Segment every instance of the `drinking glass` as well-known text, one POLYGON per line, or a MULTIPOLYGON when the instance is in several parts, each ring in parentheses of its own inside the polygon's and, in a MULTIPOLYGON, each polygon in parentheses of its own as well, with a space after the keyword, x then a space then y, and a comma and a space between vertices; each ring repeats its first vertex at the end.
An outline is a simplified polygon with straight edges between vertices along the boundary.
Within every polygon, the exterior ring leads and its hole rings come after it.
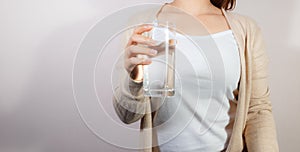
POLYGON ((170 97, 174 96, 175 92, 175 62, 176 38, 176 28, 174 24, 169 22, 162 22, 154 21, 153 25, 153 29, 149 33, 150 37, 158 43, 154 46, 149 47, 158 51, 157 55, 154 57, 152 57, 152 63, 148 65, 143 65, 143 87, 145 96, 156 97, 170 97))

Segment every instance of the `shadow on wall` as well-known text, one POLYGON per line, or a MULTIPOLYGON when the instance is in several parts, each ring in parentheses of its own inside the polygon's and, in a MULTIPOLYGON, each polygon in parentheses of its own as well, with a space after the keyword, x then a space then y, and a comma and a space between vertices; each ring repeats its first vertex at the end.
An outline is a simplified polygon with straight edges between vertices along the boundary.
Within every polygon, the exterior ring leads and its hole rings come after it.
POLYGON ((262 1, 256 0, 246 1, 238 2, 237 12, 241 12, 242 14, 246 14, 254 18, 262 28, 266 40, 270 62, 270 76, 271 98, 273 105, 273 109, 278 131, 279 144, 281 151, 298 151, 298 141, 300 133, 299 129, 300 127, 300 123, 297 118, 300 114, 298 107, 300 107, 300 102, 297 101, 300 99, 300 70, 297 68, 300 63, 300 48, 299 37, 300 31, 298 27, 300 27, 300 20, 299 16, 300 12, 300 1, 292 0, 289 1, 273 0, 262 1))
MULTIPOLYGON (((79 43, 90 27, 98 20, 102 18, 105 13, 96 11, 95 14, 88 14, 88 18, 82 20, 82 16, 68 22, 64 20, 55 26, 42 23, 44 20, 48 21, 57 18, 62 18, 57 14, 53 14, 46 9, 45 12, 38 12, 34 15, 30 15, 31 12, 24 12, 31 19, 37 16, 41 18, 46 14, 47 18, 39 22, 35 20, 37 24, 32 25, 31 20, 28 21, 29 27, 35 33, 40 28, 47 28, 48 32, 39 31, 44 34, 40 39, 32 39, 28 45, 30 50, 25 58, 29 56, 32 57, 33 67, 30 67, 29 79, 26 79, 26 91, 22 92, 22 96, 18 100, 18 106, 15 106, 11 113, 0 117, 1 123, 0 136, 0 151, 28 151, 32 152, 41 151, 45 152, 60 151, 70 152, 95 151, 112 151, 121 152, 119 151, 129 152, 129 150, 121 149, 106 143, 95 136, 85 125, 80 118, 74 101, 72 89, 72 70, 73 62, 79 43), (31 43, 39 43, 32 47, 31 43)), ((66 12, 62 11, 69 15, 73 13, 68 12, 69 5, 58 5, 59 9, 65 8, 66 12)), ((39 4, 33 8, 39 8, 38 11, 42 11, 45 6, 39 4)), ((12 50, 16 52, 24 48, 18 48, 18 50, 12 50)), ((101 6, 103 1, 96 4, 101 6)), ((56 2, 50 4, 52 7, 56 2)), ((79 10, 84 12, 89 10, 79 10)), ((15 70, 19 70, 17 65, 15 70)), ((23 76, 19 75, 17 78, 23 76)))
MULTIPOLYGON (((22 98, 24 104, 19 106, 15 116, 10 120, 16 123, 15 127, 3 128, 2 129, 13 131, 18 131, 22 134, 10 134, 11 138, 20 140, 19 142, 14 144, 24 143, 25 140, 29 142, 24 146, 32 145, 41 146, 42 151, 50 152, 53 151, 80 152, 88 150, 89 151, 120 151, 129 152, 129 151, 110 145, 95 136, 86 126, 81 119, 77 110, 74 99, 72 89, 72 73, 73 61, 80 41, 94 22, 82 20, 56 29, 48 36, 44 39, 36 49, 35 69, 32 72, 32 76, 30 80, 28 80, 30 84, 26 92, 22 98), (25 123, 22 119, 27 121, 25 123)), ((112 104, 110 101, 108 104, 112 104)))

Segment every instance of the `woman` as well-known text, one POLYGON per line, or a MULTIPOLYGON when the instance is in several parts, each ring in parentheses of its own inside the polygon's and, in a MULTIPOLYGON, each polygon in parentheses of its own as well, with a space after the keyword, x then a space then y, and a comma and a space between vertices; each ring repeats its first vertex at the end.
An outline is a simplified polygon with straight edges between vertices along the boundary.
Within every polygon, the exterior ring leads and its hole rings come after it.
MULTIPOLYGON (((245 151, 255 151, 269 152, 278 151, 275 126, 272 114, 271 104, 269 98, 269 87, 267 83, 267 64, 268 60, 266 54, 261 33, 259 28, 254 21, 248 18, 228 11, 234 8, 235 0, 175 0, 167 5, 181 9, 199 20, 211 35, 222 33, 222 37, 214 40, 221 51, 229 51, 222 55, 225 67, 225 71, 231 71, 225 74, 231 79, 226 79, 227 88, 226 92, 231 92, 226 100, 219 100, 227 106, 229 113, 223 112, 218 123, 207 131, 207 136, 203 135, 194 135, 198 132, 192 129, 198 124, 203 123, 196 119, 184 130, 180 134, 170 141, 166 143, 161 142, 166 135, 173 133, 171 124, 167 130, 161 129, 153 130, 144 134, 145 141, 149 143, 143 151, 228 151, 232 152, 245 151), (234 121, 229 120, 233 114, 234 121), (230 43, 230 47, 222 43, 230 43), (239 66, 225 66, 234 64, 239 66), (225 55, 230 56, 226 59, 225 55)), ((141 131, 146 130, 146 128, 153 128, 161 118, 165 116, 164 112, 151 112, 151 103, 154 99, 143 97, 142 82, 143 77, 139 74, 141 69, 137 65, 144 65, 151 64, 151 58, 145 59, 138 58, 137 55, 140 54, 156 57, 157 51, 137 44, 152 46, 155 45, 155 41, 143 36, 142 34, 151 30, 152 26, 142 26, 135 29, 126 47, 125 63, 125 67, 131 78, 128 83, 129 92, 123 87, 117 88, 115 97, 113 101, 117 113, 121 120, 128 124, 136 121, 141 120, 141 131), (124 108, 124 103, 130 101, 135 101, 126 105, 127 107, 139 109, 139 112, 134 112, 124 108), (140 104, 138 103, 144 103, 148 105, 140 104)))

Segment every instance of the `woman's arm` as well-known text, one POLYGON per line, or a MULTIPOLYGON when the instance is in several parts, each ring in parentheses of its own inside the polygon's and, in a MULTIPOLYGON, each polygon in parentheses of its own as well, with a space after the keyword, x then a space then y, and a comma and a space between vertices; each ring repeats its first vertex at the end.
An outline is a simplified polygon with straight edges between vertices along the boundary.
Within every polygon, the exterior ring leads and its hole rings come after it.
POLYGON ((245 136, 246 144, 248 151, 252 152, 275 152, 279 151, 277 141, 275 125, 273 116, 272 112, 272 108, 269 96, 270 94, 270 89, 268 83, 268 59, 263 38, 262 34, 260 29, 254 21, 250 21, 249 26, 250 26, 248 34, 247 45, 247 49, 250 49, 252 56, 252 61, 246 64, 251 64, 252 70, 247 72, 251 72, 252 78, 252 86, 249 109, 247 117, 245 132, 245 136))
POLYGON ((145 97, 143 93, 142 84, 142 80, 143 78, 141 66, 151 64, 151 58, 145 59, 137 57, 140 55, 145 55, 151 57, 156 55, 157 51, 149 48, 146 46, 151 46, 155 45, 155 41, 149 38, 142 35, 145 32, 149 32, 152 28, 152 26, 148 26, 140 26, 134 29, 134 31, 129 33, 132 35, 126 37, 127 44, 125 48, 124 57, 124 69, 121 75, 120 79, 121 79, 119 84, 114 90, 113 104, 116 112, 119 117, 124 123, 129 124, 137 121, 143 117, 146 113, 146 108, 150 102, 149 97, 145 97))
POLYGON ((143 94, 142 85, 142 83, 137 83, 131 80, 128 76, 124 76, 124 78, 120 83, 114 90, 113 104, 116 112, 119 117, 124 123, 129 124, 137 121, 143 117, 145 113, 146 108, 145 110, 146 104, 145 106, 146 99, 143 94))

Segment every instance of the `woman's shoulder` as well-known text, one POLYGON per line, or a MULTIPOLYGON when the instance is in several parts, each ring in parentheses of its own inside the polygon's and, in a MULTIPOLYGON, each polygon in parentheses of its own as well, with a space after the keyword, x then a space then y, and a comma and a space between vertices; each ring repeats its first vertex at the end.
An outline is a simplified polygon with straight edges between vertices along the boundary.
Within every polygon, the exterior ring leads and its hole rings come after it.
POLYGON ((228 17, 229 17, 240 22, 245 23, 251 23, 253 24, 257 22, 251 17, 247 15, 242 14, 235 12, 230 11, 226 11, 228 17))
POLYGON ((228 18, 231 20, 232 24, 235 24, 241 26, 241 28, 245 29, 247 31, 251 30, 249 31, 260 29, 260 28, 256 20, 253 18, 247 15, 244 15, 239 13, 228 11, 226 13, 228 18))

